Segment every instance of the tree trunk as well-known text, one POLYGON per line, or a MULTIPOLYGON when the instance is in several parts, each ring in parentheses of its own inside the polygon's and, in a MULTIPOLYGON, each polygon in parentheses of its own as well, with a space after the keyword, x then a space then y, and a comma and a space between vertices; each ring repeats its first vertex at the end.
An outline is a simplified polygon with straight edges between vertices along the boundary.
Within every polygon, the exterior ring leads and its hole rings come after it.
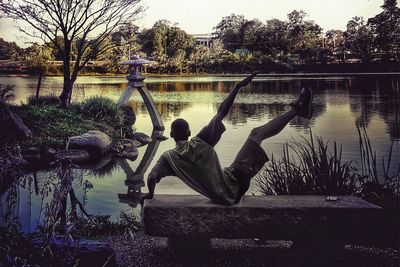
POLYGON ((38 99, 39 98, 40 90, 42 82, 43 76, 43 69, 41 69, 39 75, 37 84, 36 93, 36 99, 38 99))
POLYGON ((65 80, 64 78, 63 90, 60 96, 61 106, 64 108, 68 108, 68 107, 70 103, 74 81, 72 80, 65 80))
POLYGON ((63 73, 64 77, 63 84, 63 89, 61 94, 59 98, 61 103, 60 104, 62 108, 68 108, 70 101, 72 93, 73 86, 76 79, 76 75, 71 77, 70 55, 70 48, 69 43, 65 40, 66 45, 64 53, 64 54, 69 56, 67 56, 63 58, 63 73))
POLYGON ((68 108, 68 107, 71 102, 72 92, 74 84, 77 78, 77 75, 74 73, 71 77, 64 75, 64 79, 63 90, 60 96, 61 106, 64 108, 68 108))

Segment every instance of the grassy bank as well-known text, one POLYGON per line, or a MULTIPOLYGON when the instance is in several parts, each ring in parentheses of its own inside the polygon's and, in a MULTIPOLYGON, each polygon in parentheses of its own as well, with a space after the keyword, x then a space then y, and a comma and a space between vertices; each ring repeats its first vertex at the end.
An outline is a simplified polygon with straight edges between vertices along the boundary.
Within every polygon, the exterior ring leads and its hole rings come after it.
POLYGON ((27 104, 19 106, 13 106, 12 110, 20 116, 24 122, 33 133, 32 137, 24 141, 21 145, 32 146, 36 146, 65 147, 67 141, 69 137, 79 135, 91 130, 98 130, 107 134, 113 139, 121 138, 121 134, 123 126, 123 115, 117 104, 108 99, 99 97, 91 98, 81 103, 74 103, 67 109, 60 108, 58 97, 50 96, 37 98, 31 97, 27 104))

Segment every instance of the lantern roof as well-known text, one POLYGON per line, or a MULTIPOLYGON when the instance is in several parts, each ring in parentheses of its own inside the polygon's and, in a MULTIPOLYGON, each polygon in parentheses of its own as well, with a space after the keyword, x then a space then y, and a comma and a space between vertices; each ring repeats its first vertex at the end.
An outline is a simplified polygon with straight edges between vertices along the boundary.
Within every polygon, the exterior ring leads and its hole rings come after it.
POLYGON ((130 60, 123 62, 122 65, 139 65, 150 64, 153 62, 146 59, 141 58, 137 55, 135 55, 131 57, 130 60))

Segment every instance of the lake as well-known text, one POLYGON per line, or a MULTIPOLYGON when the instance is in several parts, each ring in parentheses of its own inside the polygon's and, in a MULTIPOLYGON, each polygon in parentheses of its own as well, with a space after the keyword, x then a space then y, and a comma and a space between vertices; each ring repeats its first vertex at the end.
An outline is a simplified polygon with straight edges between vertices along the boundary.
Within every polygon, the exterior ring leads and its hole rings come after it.
MULTIPOLYGON (((262 146, 270 157, 281 158, 283 144, 295 140, 301 140, 301 136, 309 136, 311 128, 313 134, 333 143, 343 144, 343 160, 359 160, 359 140, 356 124, 363 123, 366 127, 373 148, 376 152, 379 162, 388 155, 392 142, 394 142, 392 161, 392 166, 397 167, 400 163, 400 77, 393 75, 373 75, 281 76, 258 75, 251 84, 240 92, 230 113, 224 121, 227 130, 216 148, 222 166, 229 165, 252 129, 265 123, 289 109, 289 104, 297 98, 302 84, 309 84, 314 89, 314 117, 310 120, 296 118, 278 135, 263 142, 262 146)), ((141 209, 137 205, 137 195, 148 191, 143 180, 162 153, 175 145, 172 139, 160 142, 155 141, 146 146, 139 148, 139 158, 133 162, 126 160, 118 161, 106 159, 96 166, 92 166, 88 169, 73 169, 74 176, 73 187, 78 200, 82 202, 88 214, 106 214, 115 216, 121 211, 133 211, 139 215, 141 209)), ((219 105, 230 90, 244 76, 192 77, 150 77, 144 81, 154 100, 166 127, 164 135, 169 136, 171 122, 177 118, 183 118, 190 122, 192 134, 196 134, 214 115, 219 105)), ((51 194, 46 198, 40 193, 54 174, 50 171, 37 171, 21 178, 19 184, 8 190, 1 198, 0 216, 3 224, 6 216, 18 217, 25 231, 35 230, 39 221, 43 220, 44 206, 51 201, 51 194)), ((105 96, 117 101, 127 86, 126 77, 79 77, 74 90, 73 101, 79 101, 97 95, 105 96)), ((35 94, 37 77, 1 76, 0 81, 1 85, 15 85, 15 93, 14 104, 24 103, 30 95, 35 94)), ((150 118, 139 94, 135 92, 129 102, 136 112, 136 131, 152 135, 152 129, 150 118)), ((176 177, 166 177, 157 185, 156 194, 196 194, 176 177)), ((62 81, 62 77, 45 77, 40 94, 59 94, 62 81)), ((247 194, 259 194, 257 185, 254 181, 247 194)))

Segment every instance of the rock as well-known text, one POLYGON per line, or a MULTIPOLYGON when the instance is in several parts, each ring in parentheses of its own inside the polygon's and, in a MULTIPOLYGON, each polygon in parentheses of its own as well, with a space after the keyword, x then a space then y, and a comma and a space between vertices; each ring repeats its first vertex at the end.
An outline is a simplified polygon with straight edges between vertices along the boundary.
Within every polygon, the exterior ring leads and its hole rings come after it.
POLYGON ((136 160, 136 159, 138 155, 138 151, 136 147, 141 144, 137 141, 126 139, 122 139, 124 140, 119 140, 113 143, 110 150, 113 154, 113 156, 119 157, 126 158, 132 161, 136 160))
POLYGON ((2 130, 1 132, 0 130, 0 141, 8 140, 8 139, 12 138, 23 139, 31 136, 33 134, 32 133, 24 123, 20 117, 9 109, 8 107, 0 107, 0 124, 2 128, 3 129, 7 129, 7 131, 2 130))
POLYGON ((98 158, 102 156, 105 153, 109 151, 111 144, 111 138, 106 134, 102 132, 98 131, 90 131, 82 135, 69 138, 69 142, 68 149, 77 149, 81 150, 81 149, 85 150, 89 153, 91 157, 98 158))
POLYGON ((140 142, 141 146, 145 145, 151 142, 152 140, 152 138, 145 134, 143 133, 137 132, 135 133, 134 133, 130 139, 140 142))
POLYGON ((70 161, 74 163, 80 163, 84 162, 88 160, 90 156, 88 152, 85 150, 70 149, 66 150, 60 151, 56 153, 55 158, 61 161, 70 161))
POLYGON ((39 161, 41 158, 41 152, 39 147, 29 147, 29 148, 21 152, 23 158, 28 161, 39 161))
POLYGON ((126 157, 128 159, 132 161, 135 161, 137 159, 138 155, 138 151, 136 147, 132 147, 130 148, 125 151, 124 152, 124 157, 126 157))

